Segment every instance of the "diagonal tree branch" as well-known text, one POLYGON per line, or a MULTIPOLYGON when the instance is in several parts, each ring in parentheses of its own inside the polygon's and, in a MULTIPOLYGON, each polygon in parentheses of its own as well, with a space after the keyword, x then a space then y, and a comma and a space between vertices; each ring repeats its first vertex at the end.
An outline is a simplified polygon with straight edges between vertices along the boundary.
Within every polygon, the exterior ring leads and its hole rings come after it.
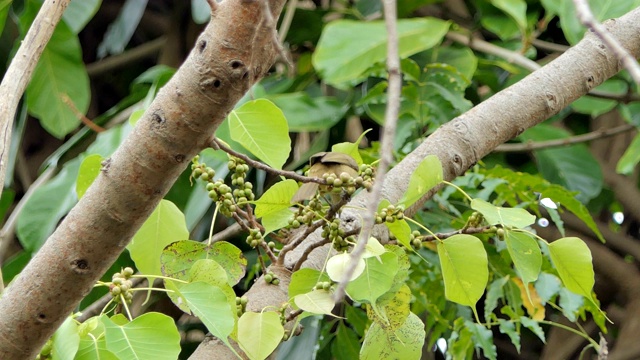
MULTIPOLYGON (((91 289, 95 281, 107 270, 195 155, 210 144, 214 131, 248 89, 268 71, 276 55, 273 45, 273 29, 268 27, 262 4, 256 1, 227 0, 221 3, 210 1, 212 8, 211 21, 197 40, 195 48, 173 78, 159 93, 156 99, 146 111, 129 136, 111 158, 103 162, 101 173, 86 193, 24 270, 7 289, 0 300, 0 359, 33 359, 44 343, 91 289)), ((271 18, 277 18, 284 4, 284 0, 270 0, 271 18)), ((35 23, 33 29, 43 25, 35 23)))

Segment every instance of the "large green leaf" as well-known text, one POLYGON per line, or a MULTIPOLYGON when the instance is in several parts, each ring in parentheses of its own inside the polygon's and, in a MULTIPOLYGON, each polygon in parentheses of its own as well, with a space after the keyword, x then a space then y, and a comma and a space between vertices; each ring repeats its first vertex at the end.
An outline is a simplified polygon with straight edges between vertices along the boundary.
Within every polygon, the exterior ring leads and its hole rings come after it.
MULTIPOLYGON (((584 143, 567 147, 539 150, 534 152, 540 172, 546 179, 554 183, 559 184, 570 190, 581 192, 577 195, 579 201, 586 202, 599 194, 603 185, 603 178, 601 168, 584 143)), ((549 125, 542 124, 526 131, 520 137, 526 141, 540 141, 566 138, 570 136, 566 131, 549 125)))
POLYGON ((102 165, 101 164, 103 160, 102 156, 97 154, 93 154, 86 157, 82 162, 79 168, 78 177, 76 181, 76 189, 77 197, 81 198, 89 187, 93 182, 98 175, 100 171, 102 165))
POLYGON ((2 34, 9 10, 11 9, 11 5, 13 0, 0 0, 0 34, 2 34))
POLYGON ((417 315, 410 313, 403 325, 399 328, 394 330, 386 329, 382 324, 375 322, 370 326, 365 336, 360 353, 360 360, 399 359, 420 359, 425 338, 424 324, 417 315))
POLYGON ((549 244, 549 252, 560 277, 565 287, 575 293, 583 296, 592 301, 593 299, 591 294, 595 281, 591 252, 585 243, 580 239, 576 237, 567 237, 556 240, 549 244))
POLYGON ((481 213, 490 225, 498 225, 498 224, 509 227, 522 228, 529 226, 535 222, 535 216, 524 209, 520 208, 510 208, 495 206, 481 199, 477 198, 471 201, 471 208, 481 213))
POLYGON ((411 175, 407 189, 403 196, 397 204, 404 206, 405 209, 412 205, 426 194, 430 190, 435 186, 442 182, 443 178, 443 173, 442 164, 436 155, 429 155, 422 160, 416 169, 411 175))
POLYGON ((437 248, 442 270, 442 273, 445 286, 445 295, 448 300, 464 305, 474 307, 476 303, 481 297, 486 287, 488 279, 488 265, 487 254, 480 240, 474 236, 463 234, 458 234, 438 243, 437 248))
MULTIPOLYGON (((386 58, 386 48, 387 38, 384 22, 380 21, 367 22, 348 20, 337 20, 329 23, 324 30, 312 59, 314 67, 320 74, 324 81, 332 85, 339 86, 359 79, 366 70, 376 63, 382 61, 386 58)), ((429 18, 399 20, 397 26, 399 45, 399 56, 404 58, 434 46, 439 43, 449 28, 450 23, 437 19, 429 18)))
POLYGON ((82 60, 82 54, 79 40, 66 24, 59 22, 36 67, 31 81, 26 90, 27 105, 30 113, 38 119, 46 130, 57 138, 62 138, 76 128, 81 121, 71 107, 74 107, 83 114, 87 111, 90 99, 89 79, 82 60))
POLYGON ((493 335, 492 331, 481 324, 475 323, 469 320, 465 320, 465 326, 471 331, 474 342, 476 349, 482 349, 484 356, 489 359, 497 360, 497 350, 496 346, 494 342, 493 335))
POLYGON ((52 352, 52 360, 60 360, 73 359, 79 348, 80 338, 78 332, 78 326, 74 318, 68 317, 53 335, 52 352))
POLYGON ((269 95, 266 98, 272 101, 282 110, 287 120, 290 132, 306 132, 327 130, 336 124, 344 115, 348 108, 345 104, 341 104, 337 99, 330 97, 312 97, 305 93, 300 92, 292 93, 269 95))
POLYGON ((290 179, 277 183, 270 187, 256 202, 255 214, 257 218, 262 218, 262 222, 265 227, 265 234, 287 225, 289 220, 293 214, 289 208, 291 207, 291 200, 298 188, 296 181, 290 179))
POLYGON ((616 166, 616 172, 626 175, 630 175, 633 171, 640 160, 640 134, 636 134, 632 142, 629 146, 625 151, 623 155, 619 160, 616 166))
POLYGON ((291 149, 291 142, 289 137, 287 121, 282 111, 274 104, 270 101, 265 99, 257 99, 259 100, 249 101, 239 108, 232 111, 228 118, 231 138, 236 141, 261 160, 272 167, 280 170, 288 157, 291 149))
MULTIPOLYGON (((583 36, 585 29, 578 18, 575 11, 575 6, 572 0, 545 0, 542 4, 555 3, 558 5, 551 5, 559 11, 560 24, 566 38, 572 45, 577 43, 583 36)), ((615 0, 588 0, 589 6, 597 21, 603 21, 612 18, 616 18, 623 15, 640 5, 638 0, 621 1, 615 0)))
POLYGON ((107 348, 121 359, 138 360, 152 359, 159 360, 176 360, 180 352, 180 335, 172 317, 159 313, 152 312, 141 315, 129 323, 123 315, 117 315, 110 319, 105 314, 100 318, 104 325, 107 348))
POLYGON ((227 274, 228 284, 232 286, 236 285, 245 275, 247 260, 243 255, 241 250, 228 242, 220 241, 207 246, 207 244, 189 240, 175 242, 164 248, 160 257, 163 275, 186 281, 190 281, 190 271, 194 263, 202 259, 210 259, 221 265, 227 274))
POLYGON ((71 208, 76 203, 77 199, 74 189, 74 185, 81 159, 77 158, 68 162, 58 174, 51 180, 37 189, 27 201, 18 218, 17 223, 16 233, 21 244, 26 251, 32 253, 39 249, 58 224, 60 220, 71 208))
POLYGON ((503 11, 515 20, 522 32, 527 28, 527 20, 526 15, 527 5, 524 0, 490 0, 491 4, 503 11))
POLYGON ((380 256, 380 259, 373 257, 365 259, 366 266, 361 275, 349 283, 346 290, 348 295, 353 299, 360 302, 367 302, 373 304, 382 295, 391 289, 395 275, 398 271, 398 258, 393 252, 386 252, 380 256))
POLYGON ((280 321, 279 313, 271 311, 267 311, 261 313, 245 312, 238 321, 238 343, 251 360, 262 360, 267 358, 276 348, 282 340, 284 333, 284 329, 280 321))
POLYGON ((506 230, 505 231, 505 240, 508 251, 521 278, 527 288, 526 284, 537 280, 542 264, 542 257, 539 245, 535 239, 530 234, 506 230))
POLYGON ((235 320, 233 310, 230 306, 228 300, 227 295, 218 287, 202 281, 196 281, 180 287, 180 292, 184 297, 190 310, 203 322, 209 331, 219 339, 228 344, 228 336, 233 332, 235 320))
POLYGON ((288 292, 289 298, 292 298, 300 294, 304 294, 312 291, 317 283, 330 281, 330 279, 326 273, 322 273, 317 270, 309 268, 302 268, 292 274, 291 281, 289 285, 288 292))
POLYGON ((322 290, 314 290, 304 294, 295 295, 294 300, 295 304, 301 309, 308 312, 316 314, 320 314, 331 315, 331 312, 335 305, 332 294, 328 291, 322 290))
POLYGON ((107 349, 106 341, 104 336, 105 332, 105 328, 99 317, 93 317, 79 325, 78 330, 80 337, 80 342, 78 350, 73 360, 120 360, 114 353, 107 349))
POLYGON ((100 7, 102 0, 72 0, 63 14, 63 19, 65 22, 74 33, 78 34, 93 17, 100 7))
POLYGON ((134 236, 132 240, 127 247, 133 260, 136 264, 137 269, 146 275, 162 275, 160 258, 164 248, 168 245, 179 240, 183 240, 188 239, 189 235, 184 216, 180 210, 171 202, 166 200, 162 200, 153 212, 134 236))

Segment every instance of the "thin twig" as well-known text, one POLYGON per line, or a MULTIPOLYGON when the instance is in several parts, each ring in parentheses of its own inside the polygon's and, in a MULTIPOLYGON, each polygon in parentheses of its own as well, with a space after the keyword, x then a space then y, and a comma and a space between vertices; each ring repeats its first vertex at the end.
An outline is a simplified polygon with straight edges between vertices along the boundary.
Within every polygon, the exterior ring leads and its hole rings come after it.
POLYGON ((66 94, 61 95, 62 100, 83 124, 92 130, 97 133, 103 132, 106 130, 94 122, 88 118, 76 107, 71 98, 66 94))
POLYGON ((159 52, 166 42, 166 37, 163 36, 126 51, 120 54, 108 57, 86 65, 87 74, 91 77, 95 77, 115 70, 150 56, 159 52))
POLYGON ((497 152, 523 152, 571 145, 604 138, 612 136, 635 129, 635 126, 629 124, 625 124, 609 129, 600 129, 584 134, 561 139, 555 139, 546 141, 534 142, 528 142, 499 145, 494 151, 497 152))
POLYGON ((285 323, 287 323, 291 321, 304 312, 304 310, 300 309, 290 312, 285 319, 285 323))
POLYGON ((302 234, 295 239, 291 241, 286 245, 282 248, 279 254, 278 263, 281 264, 284 262, 285 256, 288 252, 292 250, 296 247, 312 233, 317 230, 320 226, 324 225, 328 221, 332 221, 336 216, 341 208, 349 201, 349 197, 342 197, 338 203, 332 205, 324 218, 317 221, 308 226, 302 234))
POLYGON ((287 5, 284 16, 280 26, 279 33, 279 42, 284 43, 290 27, 292 20, 294 16, 298 1, 299 0, 290 0, 287 5))
MULTIPOLYGON (((418 237, 421 242, 429 242, 437 240, 443 240, 452 236, 462 234, 479 234, 487 232, 490 230, 491 226, 485 226, 483 227, 470 227, 462 229, 444 233, 436 233, 422 236, 418 237)), ((390 244, 397 244, 397 240, 392 240, 394 241, 389 241, 390 244)))
POLYGON ((611 51, 622 64, 632 77, 636 84, 640 85, 640 65, 635 59, 611 34, 604 26, 595 19, 586 0, 573 0, 576 10, 577 17, 583 25, 592 30, 611 51))
MULTIPOLYGON (((64 11, 71 0, 47 0, 43 4, 11 62, 0 85, 0 184, 4 184, 6 175, 10 145, 12 128, 18 104, 31 77, 41 55, 64 11)), ((2 193, 2 187, 0 187, 0 196, 2 193)))
POLYGON ((397 13, 395 0, 383 0, 384 14, 388 40, 387 47, 388 97, 380 151, 381 158, 376 171, 376 177, 371 194, 368 198, 366 210, 362 217, 362 228, 356 245, 351 253, 350 261, 344 274, 336 289, 333 298, 336 303, 342 300, 347 285, 364 253, 365 248, 375 222, 374 216, 381 196, 385 177, 388 169, 393 159, 393 144, 400 105, 400 97, 402 82, 400 70, 400 62, 398 52, 398 36, 396 26, 397 13))
POLYGON ((239 158, 249 165, 257 169, 259 169, 276 176, 281 176, 301 182, 314 182, 323 185, 327 184, 324 179, 304 176, 291 171, 282 170, 278 170, 260 162, 252 159, 246 155, 238 152, 225 145, 223 142, 216 138, 214 138, 211 146, 215 149, 219 149, 235 157, 239 158))
POLYGON ((317 248, 325 245, 331 243, 331 241, 329 238, 325 238, 315 243, 308 246, 302 253, 292 269, 292 273, 300 269, 302 265, 307 259, 313 250, 317 248))
POLYGON ((269 0, 262 0, 263 7, 263 11, 266 23, 266 28, 272 31, 273 37, 273 46, 275 47, 282 59, 288 66, 291 70, 293 68, 293 64, 288 55, 287 55, 281 42, 278 38, 278 33, 276 27, 276 23, 271 12, 269 4, 269 0))

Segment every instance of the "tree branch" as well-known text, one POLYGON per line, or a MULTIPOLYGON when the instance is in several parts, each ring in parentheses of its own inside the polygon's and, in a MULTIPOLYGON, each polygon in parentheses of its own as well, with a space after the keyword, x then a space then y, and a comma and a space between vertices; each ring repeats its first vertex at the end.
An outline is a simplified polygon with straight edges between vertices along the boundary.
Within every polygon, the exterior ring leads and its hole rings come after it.
POLYGON ((635 129, 635 126, 629 124, 626 124, 609 129, 600 129, 584 134, 561 139, 548 140, 548 141, 518 143, 510 144, 503 144, 498 146, 495 150, 495 152, 524 152, 549 148, 567 146, 604 138, 612 136, 635 129))
MULTIPOLYGON (((104 160, 102 170, 93 184, 23 271, 6 290, 0 301, 0 359, 19 359, 34 358, 44 343, 91 289, 93 285, 115 260, 194 156, 209 145, 212 134, 237 102, 255 82, 259 81, 273 63, 276 55, 272 42, 272 33, 262 25, 257 25, 255 20, 263 15, 262 3, 239 0, 228 0, 213 6, 212 20, 197 40, 195 48, 168 84, 163 87, 128 137, 110 159, 104 160), (234 44, 231 49, 225 44, 234 44)), ((285 0, 272 0, 270 9, 275 18, 282 9, 285 0)), ((31 29, 43 28, 35 25, 31 29)))
MULTIPOLYGON (((71 0, 47 0, 43 4, 32 24, 7 70, 0 86, 0 140, 0 184, 4 184, 6 175, 13 122, 19 101, 29 82, 39 59, 64 11, 71 0)), ((0 196, 2 193, 2 188, 0 188, 0 196)))

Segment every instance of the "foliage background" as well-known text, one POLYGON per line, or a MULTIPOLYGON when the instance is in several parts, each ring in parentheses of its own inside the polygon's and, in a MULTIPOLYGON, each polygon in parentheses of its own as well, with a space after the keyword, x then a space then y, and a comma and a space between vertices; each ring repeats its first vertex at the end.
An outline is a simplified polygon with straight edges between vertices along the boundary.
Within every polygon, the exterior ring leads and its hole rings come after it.
MULTIPOLYGON (((125 122, 138 108, 143 108, 185 58, 209 13, 203 1, 185 2, 159 1, 74 1, 44 53, 27 93, 14 130, 12 165, 0 204, 5 217, 0 252, 5 283, 18 273, 77 200, 76 186, 82 188, 82 175, 78 178, 79 165, 90 153, 108 157, 131 129, 125 122), (81 124, 73 107, 98 124, 116 128, 97 136, 81 124), (74 105, 70 107, 62 94, 66 94, 74 105)), ((576 199, 586 205, 608 242, 605 247, 595 242, 593 231, 570 215, 543 208, 541 215, 588 242, 593 253, 596 270, 596 294, 618 330, 640 314, 637 298, 638 220, 639 216, 636 162, 640 141, 635 141, 638 99, 628 77, 623 73, 601 85, 598 96, 582 98, 545 123, 520 135, 515 142, 536 142, 626 126, 621 134, 567 147, 515 152, 497 152, 484 159, 481 166, 455 182, 479 197, 510 203, 536 200, 531 190, 542 178, 576 192, 576 199), (510 178, 498 169, 509 168, 536 176, 510 178), (625 221, 612 221, 622 214, 625 221)), ((527 58, 541 65, 580 40, 584 31, 577 21, 570 1, 414 1, 399 2, 399 16, 408 18, 401 55, 413 59, 402 62, 405 76, 402 113, 396 140, 396 159, 400 159, 418 144, 422 136, 531 72, 524 61, 508 61, 502 56, 473 49, 446 33, 454 31, 493 43, 519 59, 527 58)), ((359 30, 358 22, 381 18, 379 1, 336 2, 299 2, 284 41, 297 68, 288 70, 284 62, 277 63, 269 76, 251 91, 253 97, 270 99, 283 110, 292 132, 293 152, 285 168, 298 169, 310 155, 341 141, 356 141, 364 129, 374 129, 365 137, 363 155, 367 159, 375 159, 384 105, 385 76, 381 65, 366 65, 384 60, 384 48, 361 54, 354 50, 365 45, 362 35, 374 44, 383 34, 375 29, 359 30)), ((186 171, 167 196, 185 215, 191 239, 206 238, 213 209, 201 186, 192 186, 186 171)), ((525 331, 520 358, 575 357, 587 343, 553 326, 547 330, 546 345, 525 331)), ((0 2, 0 19, 5 19, 0 49, 6 64, 37 10, 38 1, 0 2)), ((460 226, 471 213, 456 194, 447 189, 416 216, 435 230, 444 231, 460 226)), ((315 333, 325 335, 318 357, 350 358, 339 349, 358 340, 357 314, 352 314, 348 324, 328 322, 315 333)), ((204 328, 185 316, 166 299, 160 296, 137 311, 154 310, 173 316, 184 333, 183 350, 185 354, 201 340, 204 328)), ((592 2, 592 9, 600 19, 618 17, 639 5, 635 2, 592 2)), ((443 301, 435 306, 443 315, 443 332, 448 332, 446 324, 464 310, 443 301)), ((202 155, 221 177, 225 174, 226 156, 210 151, 202 155)), ((508 337, 494 333, 498 356, 516 355, 508 337)), ((276 180, 258 171, 252 174, 259 195, 276 180)), ((584 317, 581 325, 595 339, 599 330, 591 317, 584 317)), ((574 321, 582 303, 570 312, 570 304, 564 304, 564 315, 574 321)), ((126 252, 112 269, 133 264, 126 252)), ((223 125, 216 134, 232 144, 228 128, 223 125)), ((105 293, 96 290, 81 305, 87 306, 105 293)), ((223 220, 218 220, 216 232, 230 225, 223 220)), ((424 285, 425 278, 416 278, 414 290, 424 285)), ((236 288, 240 295, 249 284, 247 280, 236 288)), ((615 331, 609 331, 608 341, 615 345, 615 331)), ((256 255, 245 248, 251 266, 256 255)), ((303 342, 315 332, 309 331, 296 342, 303 342)), ((231 241, 242 247, 244 235, 231 241)), ((570 324, 563 316, 553 321, 570 324)), ((427 310, 434 304, 419 304, 427 310)), ((552 230, 540 228, 542 234, 552 230)))

